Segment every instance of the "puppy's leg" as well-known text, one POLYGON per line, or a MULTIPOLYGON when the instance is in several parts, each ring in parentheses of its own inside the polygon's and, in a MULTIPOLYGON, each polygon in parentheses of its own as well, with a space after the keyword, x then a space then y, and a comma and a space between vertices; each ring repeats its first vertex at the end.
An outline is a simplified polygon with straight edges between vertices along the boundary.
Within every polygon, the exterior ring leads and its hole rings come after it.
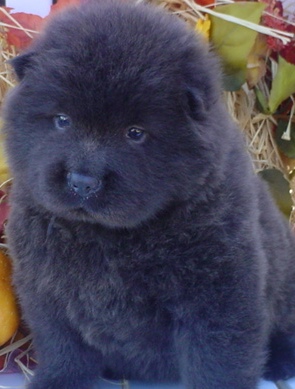
POLYGON ((277 381, 280 380, 285 380, 291 378, 295 376, 295 332, 289 334, 281 332, 277 332, 271 336, 269 347, 269 357, 265 369, 264 377, 269 380, 277 381))
POLYGON ((42 319, 42 325, 37 327, 33 328, 34 340, 34 345, 36 350, 38 362, 34 378, 27 389, 91 389, 100 374, 99 368, 101 359, 99 353, 91 348, 81 341, 80 336, 67 326, 53 321, 48 317, 42 319))
POLYGON ((262 374, 265 353, 264 352, 264 330, 255 324, 255 327, 249 323, 231 327, 231 325, 221 318, 218 324, 218 316, 210 322, 200 320, 197 316, 194 318, 185 317, 183 321, 178 323, 178 327, 175 332, 176 349, 178 354, 181 377, 186 389, 253 389, 257 388, 259 379, 262 374))

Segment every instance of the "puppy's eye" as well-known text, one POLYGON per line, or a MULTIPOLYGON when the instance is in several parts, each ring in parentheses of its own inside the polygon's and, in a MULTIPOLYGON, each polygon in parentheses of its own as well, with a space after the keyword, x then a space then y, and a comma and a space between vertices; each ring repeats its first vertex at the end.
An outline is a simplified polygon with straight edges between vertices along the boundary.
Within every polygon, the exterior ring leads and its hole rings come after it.
POLYGON ((127 138, 132 140, 138 142, 143 140, 145 136, 145 131, 143 129, 136 127, 132 127, 130 128, 129 128, 126 134, 127 138))
POLYGON ((54 117, 54 123, 55 127, 59 130, 64 130, 68 129, 71 125, 71 120, 69 116, 64 114, 59 114, 54 117))

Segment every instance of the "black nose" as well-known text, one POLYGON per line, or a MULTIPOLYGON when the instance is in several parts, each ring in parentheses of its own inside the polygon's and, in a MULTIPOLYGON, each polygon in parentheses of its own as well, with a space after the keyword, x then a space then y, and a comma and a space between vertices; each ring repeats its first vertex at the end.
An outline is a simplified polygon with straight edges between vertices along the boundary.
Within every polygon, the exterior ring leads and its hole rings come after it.
POLYGON ((68 173, 67 178, 68 186, 73 190, 80 196, 82 197, 86 197, 91 195, 98 191, 101 187, 101 180, 97 179, 97 178, 78 173, 68 173))

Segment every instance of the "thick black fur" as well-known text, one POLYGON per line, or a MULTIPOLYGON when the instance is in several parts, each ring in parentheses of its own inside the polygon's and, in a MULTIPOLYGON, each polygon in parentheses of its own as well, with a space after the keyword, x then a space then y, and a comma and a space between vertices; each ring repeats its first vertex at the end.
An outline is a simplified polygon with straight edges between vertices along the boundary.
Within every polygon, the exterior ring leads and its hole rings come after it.
POLYGON ((183 382, 186 389, 254 389, 263 373, 271 380, 295 375, 294 335, 295 327, 295 244, 287 225, 275 207, 263 184, 254 173, 241 136, 222 104, 218 65, 206 44, 175 17, 144 5, 137 6, 124 2, 102 1, 85 4, 57 16, 30 49, 12 62, 21 83, 8 95, 4 110, 8 157, 14 179, 11 200, 11 212, 7 233, 15 271, 14 278, 25 318, 32 331, 39 364, 29 389, 90 389, 99 376, 152 381, 183 382), (130 138, 129 129, 134 127, 145 130, 135 139, 130 138), (84 195, 76 189, 83 184, 84 195))

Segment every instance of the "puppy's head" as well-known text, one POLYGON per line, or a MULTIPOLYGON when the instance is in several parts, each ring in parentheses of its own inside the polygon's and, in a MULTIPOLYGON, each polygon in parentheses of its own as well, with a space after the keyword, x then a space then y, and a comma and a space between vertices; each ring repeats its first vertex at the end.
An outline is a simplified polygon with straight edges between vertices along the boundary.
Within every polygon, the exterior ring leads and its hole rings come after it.
POLYGON ((61 217, 98 223, 111 227, 132 227, 153 217, 173 203, 187 200, 199 191, 212 167, 212 141, 207 131, 211 124, 219 93, 216 62, 209 51, 185 25, 173 16, 143 5, 138 6, 112 1, 105 3, 91 2, 58 15, 49 25, 28 51, 16 58, 12 63, 20 82, 7 99, 4 111, 6 124, 8 156, 15 181, 25 190, 29 192, 34 203, 61 217))

